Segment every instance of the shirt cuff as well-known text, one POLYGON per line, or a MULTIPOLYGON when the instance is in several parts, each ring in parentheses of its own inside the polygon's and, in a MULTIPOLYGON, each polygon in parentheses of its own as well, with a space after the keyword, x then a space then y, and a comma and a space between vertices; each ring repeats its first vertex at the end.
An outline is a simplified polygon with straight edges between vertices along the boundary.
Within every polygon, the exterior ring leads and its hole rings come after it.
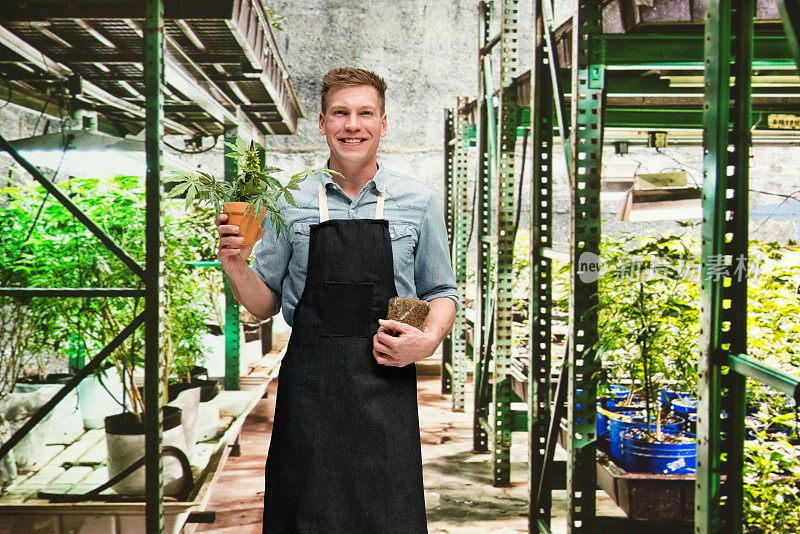
POLYGON ((444 297, 449 298, 454 302, 456 311, 458 311, 460 307, 459 299, 457 295, 451 292, 446 291, 437 292, 425 295, 423 299, 427 302, 429 302, 436 298, 444 297))

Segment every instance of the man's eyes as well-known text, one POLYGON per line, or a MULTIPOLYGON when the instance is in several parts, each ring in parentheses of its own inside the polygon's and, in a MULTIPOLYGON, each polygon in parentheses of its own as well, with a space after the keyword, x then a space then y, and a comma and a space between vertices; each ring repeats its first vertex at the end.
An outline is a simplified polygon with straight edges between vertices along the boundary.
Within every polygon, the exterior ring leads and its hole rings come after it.
MULTIPOLYGON (((343 110, 337 110, 332 113, 335 115, 344 115, 347 113, 343 110)), ((371 111, 366 110, 359 113, 362 115, 372 115, 375 114, 371 111)))

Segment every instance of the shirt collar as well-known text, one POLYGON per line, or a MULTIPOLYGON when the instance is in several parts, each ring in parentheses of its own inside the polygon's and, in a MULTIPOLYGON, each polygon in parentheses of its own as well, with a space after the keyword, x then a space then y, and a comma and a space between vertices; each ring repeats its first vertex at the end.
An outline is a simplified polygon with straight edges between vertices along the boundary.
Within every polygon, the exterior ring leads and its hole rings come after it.
MULTIPOLYGON (((378 169, 372 179, 365 184, 365 187, 372 187, 381 192, 385 192, 386 180, 386 173, 384 169, 384 165, 379 161, 377 163, 378 169)), ((325 186, 327 188, 329 184, 333 184, 334 182, 330 175, 322 173, 317 173, 317 177, 325 186)), ((326 162, 325 168, 328 168, 328 162, 326 162)))

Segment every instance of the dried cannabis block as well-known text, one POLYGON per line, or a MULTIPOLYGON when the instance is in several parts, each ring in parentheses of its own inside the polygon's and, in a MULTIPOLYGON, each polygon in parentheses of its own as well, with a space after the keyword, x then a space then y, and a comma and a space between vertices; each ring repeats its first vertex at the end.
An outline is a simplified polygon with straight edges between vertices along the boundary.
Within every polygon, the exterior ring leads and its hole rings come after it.
POLYGON ((396 297, 389 300, 387 319, 393 320, 405 323, 415 327, 421 330, 429 311, 429 307, 428 302, 421 300, 396 297))

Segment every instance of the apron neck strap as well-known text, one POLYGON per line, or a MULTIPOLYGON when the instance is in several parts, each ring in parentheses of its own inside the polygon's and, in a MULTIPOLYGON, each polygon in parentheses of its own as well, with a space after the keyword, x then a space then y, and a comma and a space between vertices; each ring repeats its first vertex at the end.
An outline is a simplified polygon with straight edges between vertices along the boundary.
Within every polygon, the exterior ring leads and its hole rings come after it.
MULTIPOLYGON (((321 181, 319 184, 319 192, 318 196, 319 200, 319 210, 320 222, 324 222, 330 219, 327 200, 326 187, 321 181)), ((379 191, 376 206, 375 219, 384 219, 384 203, 385 195, 383 191, 379 191)))

